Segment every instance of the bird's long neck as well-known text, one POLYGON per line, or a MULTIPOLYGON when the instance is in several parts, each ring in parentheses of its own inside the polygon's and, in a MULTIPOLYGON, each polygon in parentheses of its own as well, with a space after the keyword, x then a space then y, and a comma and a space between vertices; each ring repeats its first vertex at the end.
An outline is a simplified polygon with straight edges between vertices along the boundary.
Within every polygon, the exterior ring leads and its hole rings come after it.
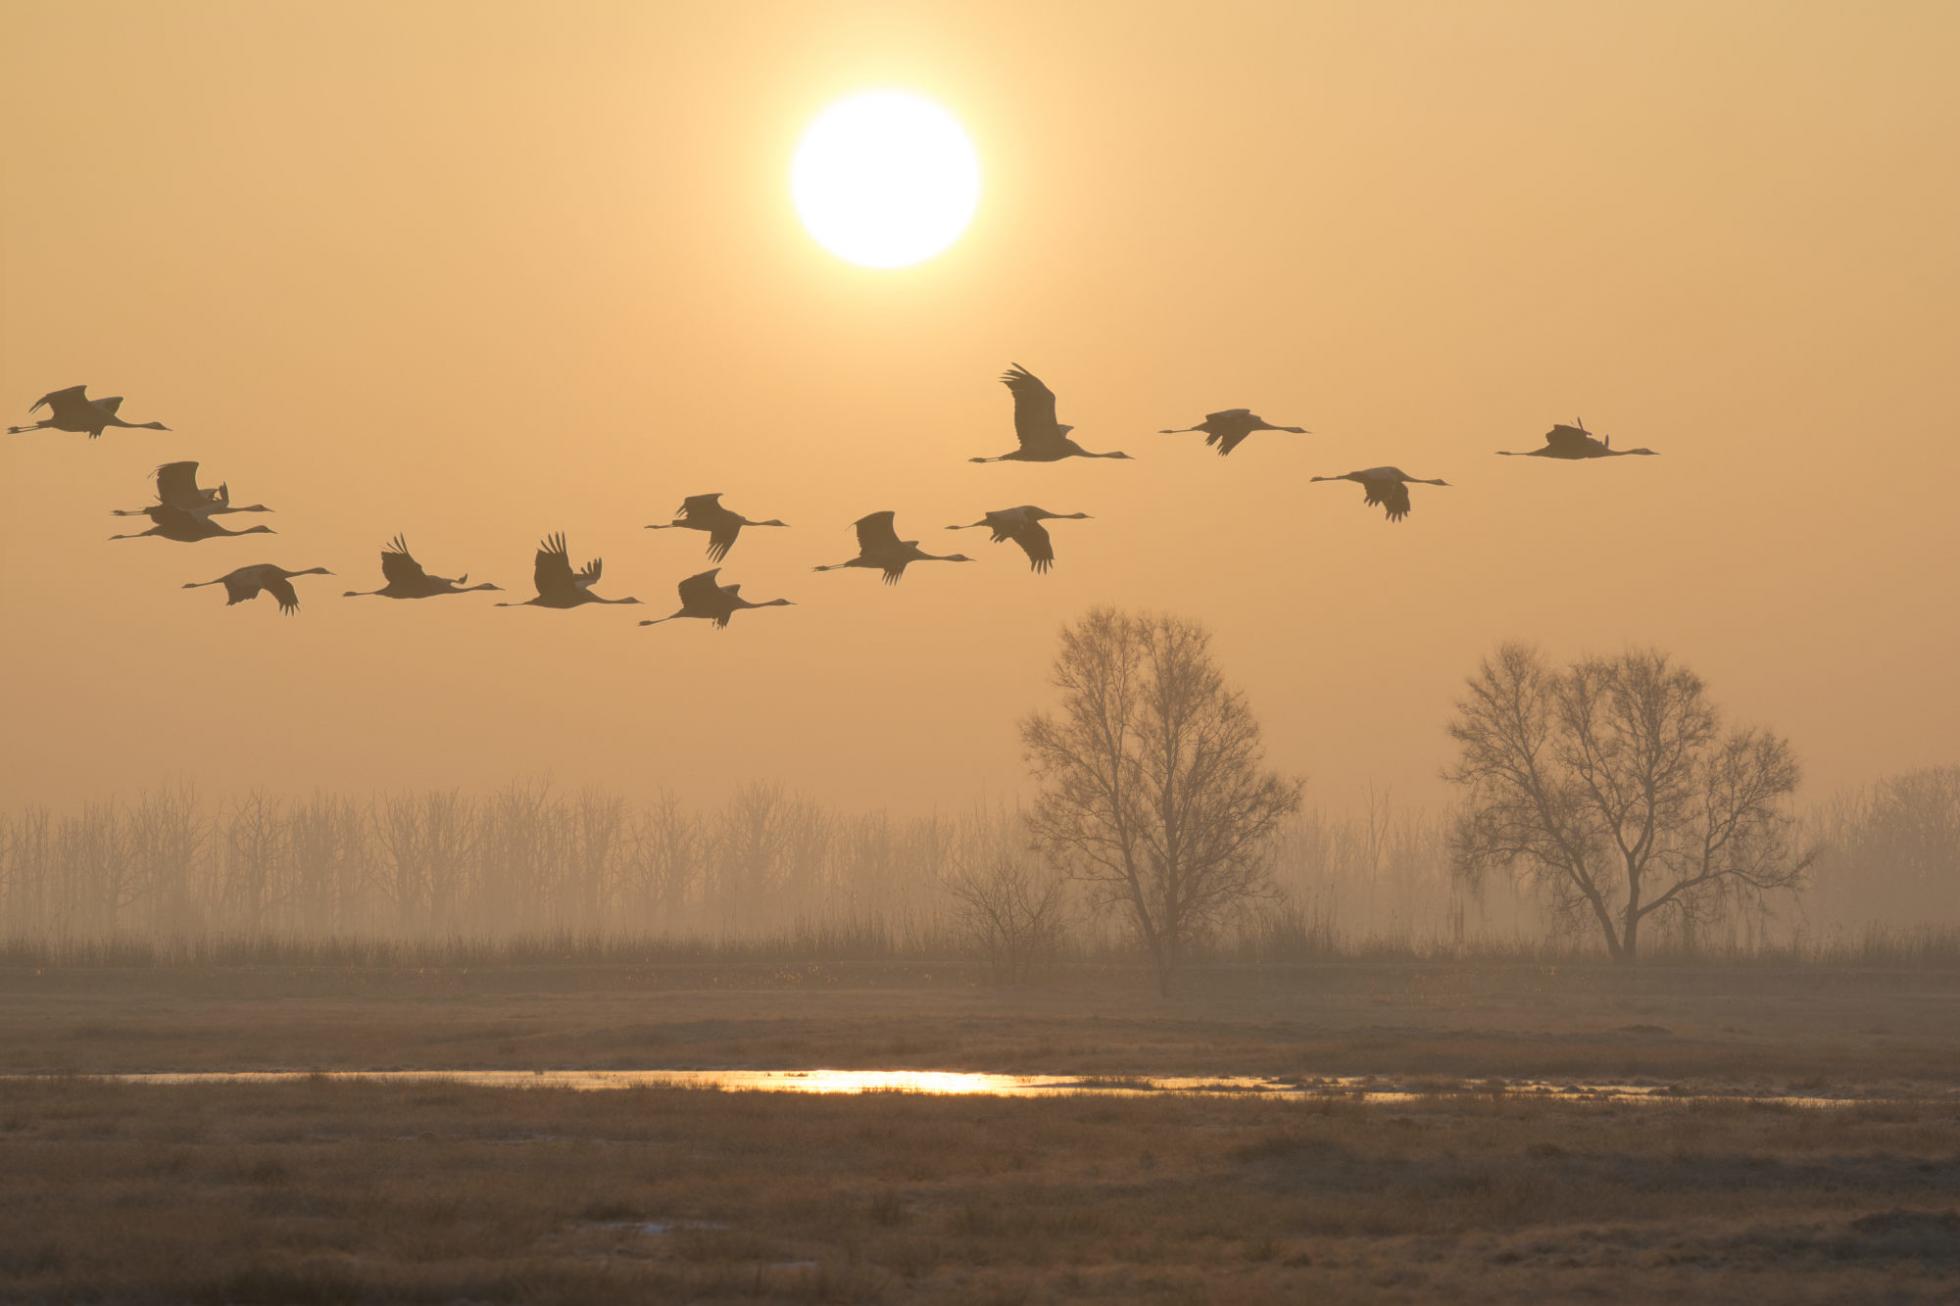
POLYGON ((330 570, 322 566, 284 573, 288 578, 312 574, 331 574, 330 570))

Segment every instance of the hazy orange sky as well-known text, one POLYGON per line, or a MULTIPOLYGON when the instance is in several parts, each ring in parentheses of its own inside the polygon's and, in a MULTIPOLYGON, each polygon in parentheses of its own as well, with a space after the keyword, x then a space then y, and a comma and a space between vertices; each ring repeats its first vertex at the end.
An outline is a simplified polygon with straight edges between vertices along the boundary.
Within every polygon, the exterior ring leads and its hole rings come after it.
POLYGON ((1655 642, 1699 668, 1734 715, 1788 732, 1808 765, 1808 794, 1959 756, 1960 494, 1960 8, 1950 4, 739 5, 3 3, 0 19, 0 405, 16 423, 42 392, 80 382, 175 430, 0 437, 0 788, 11 801, 57 800, 188 776, 211 790, 497 783, 521 774, 715 798, 742 778, 773 777, 845 806, 918 810, 1018 791, 1017 717, 1041 702, 1057 627, 1095 602, 1154 607, 1202 619, 1265 722, 1272 756, 1337 807, 1371 784, 1437 801, 1448 706, 1475 659, 1501 638, 1527 636, 1560 653, 1655 642), (980 212, 963 242, 917 268, 867 272, 824 254, 797 225, 786 183, 800 129, 837 96, 875 85, 917 90, 962 119, 985 167, 980 212), (528 590, 534 542, 557 529, 648 609, 496 610, 485 595, 403 604, 338 596, 378 585, 377 547, 401 530, 429 568, 528 590), (721 577, 797 608, 639 630, 705 562, 700 535, 640 529, 703 490, 798 529, 745 535, 721 577), (272 538, 107 543, 159 462, 180 457, 277 511, 272 538), (1012 447, 1009 361, 1042 375, 1081 442, 1137 461, 975 467, 963 459, 1012 447), (975 567, 917 566, 899 587, 808 568, 852 554, 851 520, 883 507, 928 548, 976 553, 975 567), (1056 572, 943 525, 1024 501, 1097 518, 1059 527, 1056 572), (298 617, 178 587, 257 560, 339 572, 304 581, 298 617), (1572 417, 1664 456, 1580 464, 1494 458, 1572 417), (1241 403, 1317 434, 1255 436, 1229 459, 1155 430, 1241 403), (1392 527, 1352 487, 1306 478, 1384 463, 1448 480, 1392 527))

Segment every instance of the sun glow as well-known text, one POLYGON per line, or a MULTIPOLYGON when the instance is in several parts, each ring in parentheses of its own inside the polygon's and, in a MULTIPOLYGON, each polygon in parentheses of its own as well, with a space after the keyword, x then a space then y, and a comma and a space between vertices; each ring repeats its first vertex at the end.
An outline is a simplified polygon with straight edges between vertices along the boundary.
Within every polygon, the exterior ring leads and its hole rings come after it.
POLYGON ((832 104, 805 130, 791 169, 792 197, 803 224, 818 244, 844 260, 865 267, 894 268, 915 264, 942 252, 964 232, 978 205, 981 169, 973 146, 957 120, 939 105, 908 92, 881 90, 861 93, 832 104))

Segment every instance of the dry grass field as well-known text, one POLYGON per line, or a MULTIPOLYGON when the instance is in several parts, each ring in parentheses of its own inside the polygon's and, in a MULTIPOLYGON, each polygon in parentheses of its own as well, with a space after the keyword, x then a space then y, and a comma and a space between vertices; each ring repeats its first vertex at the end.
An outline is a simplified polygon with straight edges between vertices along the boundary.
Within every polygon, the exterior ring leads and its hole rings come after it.
POLYGON ((1950 1301, 1960 1266, 1960 1112, 1952 1103, 1817 1109, 1713 1105, 1555 1105, 1438 1098, 1398 1107, 1191 1098, 1018 1101, 886 1095, 826 1098, 663 1090, 588 1093, 310 1080, 283 1086, 164 1087, 64 1080, 0 1088, 0 1298, 8 1301, 403 1302, 762 1301, 1131 1302, 1643 1300, 1950 1301))
POLYGON ((0 1301, 283 1303, 685 1301, 1155 1302, 1604 1300, 1951 1301, 1960 1275, 1960 976, 1949 970, 1670 965, 1626 975, 1601 966, 1346 962, 1284 971, 1208 971, 1167 1002, 1124 971, 1083 968, 1021 993, 988 989, 957 969, 912 965, 9 968, 0 971, 0 1071, 37 1077, 162 1070, 613 1067, 900 1067, 1092 1074, 1360 1074, 1438 1086, 1491 1077, 1645 1081, 1697 1092, 1790 1091, 1869 1096, 1861 1105, 1811 1109, 1732 1101, 1650 1104, 1528 1102, 1485 1093, 1441 1093, 1398 1105, 1181 1097, 1024 1101, 887 1094, 829 1098, 655 1089, 600 1093, 311 1079, 277 1085, 155 1086, 66 1077, 0 1080, 0 1301))

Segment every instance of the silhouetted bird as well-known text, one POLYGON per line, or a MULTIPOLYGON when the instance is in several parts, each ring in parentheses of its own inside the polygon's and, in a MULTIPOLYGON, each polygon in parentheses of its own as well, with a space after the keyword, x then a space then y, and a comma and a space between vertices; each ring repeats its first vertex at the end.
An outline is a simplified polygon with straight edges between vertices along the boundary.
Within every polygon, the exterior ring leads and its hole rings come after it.
POLYGON ((726 557, 744 526, 767 527, 784 527, 788 524, 778 519, 762 521, 751 520, 722 506, 719 493, 687 496, 683 502, 674 521, 670 523, 647 525, 650 530, 679 528, 705 531, 709 533, 707 555, 712 561, 721 562, 726 557))
POLYGON ((980 463, 1006 461, 1051 462, 1071 457, 1127 459, 1131 456, 1123 452, 1093 453, 1083 449, 1067 437, 1073 426, 1057 422, 1056 395, 1042 382, 1016 363, 1000 378, 1013 394, 1015 406, 1015 426, 1020 448, 996 457, 973 457, 969 461, 980 463))
MULTIPOLYGON (((176 461, 159 466, 154 472, 158 505, 204 516, 238 512, 272 512, 263 504, 238 506, 230 503, 228 483, 222 483, 214 490, 197 485, 197 472, 199 465, 196 461, 176 461)), ((115 516, 150 515, 152 507, 131 510, 112 510, 115 516)))
POLYGON ((601 578, 603 559, 593 559, 575 574, 571 566, 565 536, 560 532, 543 540, 535 556, 534 581, 537 597, 517 603, 500 603, 495 606, 537 606, 560 609, 570 608, 589 603, 616 604, 638 604, 636 597, 605 599, 591 592, 591 587, 601 578))
POLYGON ((721 585, 717 583, 718 567, 687 578, 679 583, 678 590, 683 606, 667 618, 644 620, 639 625, 648 626, 683 618, 709 619, 717 629, 726 628, 734 612, 744 609, 793 605, 789 599, 781 598, 760 602, 752 602, 739 597, 740 584, 721 585))
POLYGON ((180 542, 195 542, 211 538, 239 536, 256 533, 275 533, 269 526, 258 525, 235 531, 225 528, 206 515, 161 504, 142 511, 154 524, 148 529, 140 532, 110 536, 110 540, 123 540, 154 536, 180 542))
POLYGON ((1310 481, 1355 481, 1364 487, 1366 505, 1383 505, 1388 521, 1400 521, 1411 512, 1411 503, 1407 488, 1408 484, 1449 485, 1446 480, 1415 478, 1394 467, 1377 467, 1335 476, 1313 476, 1310 481))
POLYGON ((1304 428, 1270 424, 1245 407, 1208 413, 1203 422, 1189 428, 1163 429, 1160 434, 1205 432, 1207 446, 1216 446, 1220 456, 1228 455, 1253 432, 1265 430, 1301 434, 1312 433, 1304 428))
POLYGON ((1030 504, 1018 507, 987 512, 981 520, 971 524, 948 526, 949 530, 970 529, 984 527, 990 528, 992 542, 999 543, 1012 539, 1030 558, 1031 570, 1046 573, 1052 566, 1055 558, 1049 532, 1040 524, 1044 520, 1089 519, 1089 513, 1056 514, 1030 504))
POLYGON ((398 599, 413 599, 452 594, 483 591, 500 591, 502 587, 486 582, 471 586, 467 584, 467 573, 453 579, 429 574, 411 555, 403 535, 398 534, 380 553, 381 565, 386 584, 376 591, 346 591, 343 597, 380 596, 398 599))
POLYGON ((1610 445, 1610 436, 1596 439, 1584 426, 1581 418, 1576 425, 1556 424, 1545 436, 1546 444, 1540 449, 1529 451, 1496 451, 1503 456, 1530 456, 1574 460, 1618 456, 1656 456, 1656 451, 1645 448, 1613 450, 1610 445))
POLYGON ((973 562, 964 554, 934 555, 920 551, 917 541, 901 541, 897 536, 894 525, 895 514, 891 511, 881 511, 864 516, 854 523, 859 542, 858 557, 840 563, 816 566, 813 570, 821 572, 845 568, 875 569, 884 572, 884 584, 897 584, 909 563, 921 561, 973 562))
POLYGON ((262 592, 272 593, 283 615, 298 611, 299 599, 290 579, 294 577, 312 574, 332 575, 331 571, 323 566, 294 571, 284 569, 274 564, 264 563, 239 568, 215 580, 184 584, 184 589, 221 584, 226 588, 228 606, 252 599, 262 592))
POLYGON ((49 428, 71 432, 86 432, 91 439, 99 438, 107 427, 166 430, 171 429, 160 422, 132 423, 122 420, 117 414, 123 398, 119 396, 91 399, 86 396, 86 385, 78 385, 47 393, 29 409, 30 416, 44 406, 49 408, 49 416, 31 425, 8 427, 9 435, 49 428))

